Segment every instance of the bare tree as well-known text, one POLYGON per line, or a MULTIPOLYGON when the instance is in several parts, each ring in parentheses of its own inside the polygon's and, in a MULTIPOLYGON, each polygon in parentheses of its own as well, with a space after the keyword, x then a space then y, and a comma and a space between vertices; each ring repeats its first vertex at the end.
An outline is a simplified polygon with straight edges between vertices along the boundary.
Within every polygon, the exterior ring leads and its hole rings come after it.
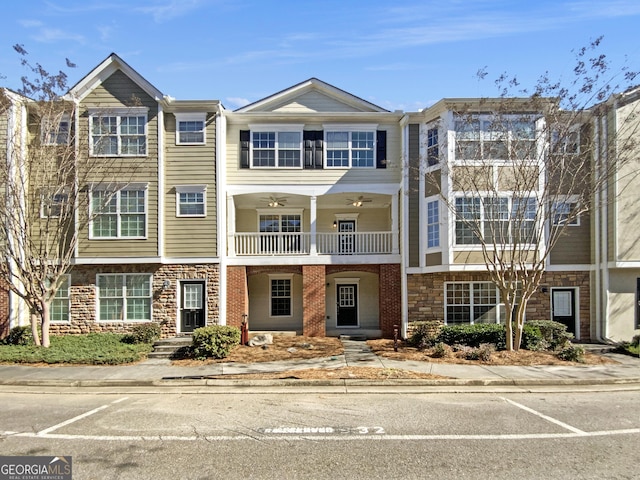
POLYGON ((593 118, 605 114, 610 105, 607 101, 621 86, 616 82, 630 83, 637 75, 625 69, 613 76, 605 57, 597 53, 599 38, 588 47, 578 51, 575 78, 568 86, 550 81, 547 75, 543 76, 532 91, 522 90, 516 78, 503 75, 495 81, 500 93, 495 97, 468 102, 454 101, 447 108, 454 113, 444 126, 442 120, 434 122, 429 128, 454 132, 450 136, 440 133, 441 141, 435 150, 433 139, 425 148, 428 158, 421 164, 428 188, 437 192, 453 219, 456 248, 479 252, 490 280, 497 286, 504 307, 508 350, 518 350, 521 343, 527 303, 540 286, 552 252, 569 227, 594 210, 601 190, 609 183, 622 164, 630 161, 637 121, 627 122, 624 132, 618 132, 616 146, 598 144, 593 118), (607 151, 606 163, 602 163, 598 154, 603 149, 607 151), (447 138, 453 139, 455 146, 447 146, 447 138))
MULTIPOLYGON (((35 78, 22 77, 22 89, 17 92, 3 91, 0 114, 11 119, 7 129, 7 148, 1 149, 0 185, 3 185, 5 198, 0 203, 0 231, 4 261, 0 262, 0 273, 6 280, 11 291, 23 300, 30 311, 33 336, 36 345, 49 346, 50 304, 65 281, 75 255, 80 233, 89 225, 90 220, 104 209, 123 180, 133 175, 134 166, 123 167, 108 157, 88 157, 88 135, 80 135, 74 124, 78 107, 75 102, 63 99, 67 86, 67 75, 61 71, 52 75, 39 64, 32 65, 27 59, 27 53, 21 45, 15 45, 15 49, 21 57, 21 62, 35 78), (88 185, 99 183, 106 195, 93 197, 89 206, 88 185)), ((74 68, 68 59, 66 67, 74 68)))

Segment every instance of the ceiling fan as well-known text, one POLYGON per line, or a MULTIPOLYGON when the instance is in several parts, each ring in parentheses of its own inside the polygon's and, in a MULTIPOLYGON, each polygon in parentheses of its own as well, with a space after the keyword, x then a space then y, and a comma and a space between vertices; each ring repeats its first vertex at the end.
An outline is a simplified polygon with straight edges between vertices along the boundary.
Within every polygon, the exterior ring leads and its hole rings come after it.
POLYGON ((270 196, 267 198, 262 198, 261 201, 265 201, 269 207, 280 207, 284 206, 287 201, 287 197, 280 197, 270 196))
POLYGON ((347 198, 347 202, 346 203, 347 205, 351 205, 355 207, 359 207, 363 206, 364 203, 368 203, 373 201, 369 198, 365 198, 365 197, 361 195, 355 199, 351 199, 347 198))

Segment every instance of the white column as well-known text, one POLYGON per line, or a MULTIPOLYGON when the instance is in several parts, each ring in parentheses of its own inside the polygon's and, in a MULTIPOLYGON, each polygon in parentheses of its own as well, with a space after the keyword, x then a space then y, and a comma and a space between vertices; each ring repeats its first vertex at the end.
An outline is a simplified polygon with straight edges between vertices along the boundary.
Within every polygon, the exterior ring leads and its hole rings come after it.
POLYGON ((317 255, 317 244, 316 240, 317 222, 317 197, 313 195, 310 199, 310 255, 317 255))
MULTIPOLYGON (((228 239, 227 244, 228 256, 235 256, 235 222, 235 206, 234 197, 231 195, 227 195, 227 225, 228 239)), ((222 251, 220 255, 225 255, 222 251)))
POLYGON ((394 193, 392 196, 391 209, 392 235, 392 254, 399 254, 399 214, 398 210, 399 204, 398 193, 394 193))

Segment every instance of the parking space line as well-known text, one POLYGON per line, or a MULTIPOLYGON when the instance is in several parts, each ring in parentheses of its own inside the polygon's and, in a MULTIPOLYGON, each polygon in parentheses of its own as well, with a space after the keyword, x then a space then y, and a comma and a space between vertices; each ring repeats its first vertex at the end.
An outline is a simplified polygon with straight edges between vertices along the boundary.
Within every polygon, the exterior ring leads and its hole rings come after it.
POLYGON ((43 430, 39 431, 36 435, 40 437, 47 435, 56 430, 60 428, 92 415, 107 408, 111 405, 127 400, 130 397, 125 397, 114 401, 109 404, 101 406, 65 421, 53 426, 43 430))
POLYGON ((513 401, 503 397, 499 397, 508 403, 528 412, 533 414, 541 418, 564 428, 579 435, 587 435, 587 433, 579 429, 574 427, 554 418, 541 413, 526 406, 513 401))

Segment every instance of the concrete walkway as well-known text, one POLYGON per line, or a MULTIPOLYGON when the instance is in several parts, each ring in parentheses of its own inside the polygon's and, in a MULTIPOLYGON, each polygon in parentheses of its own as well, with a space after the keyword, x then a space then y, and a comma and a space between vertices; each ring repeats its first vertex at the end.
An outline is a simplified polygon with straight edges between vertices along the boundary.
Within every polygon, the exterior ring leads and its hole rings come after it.
MULTIPOLYGON (((284 386, 356 384, 378 386, 403 385, 444 386, 492 386, 591 385, 635 385, 640 388, 640 359, 624 355, 609 353, 604 354, 615 360, 617 364, 573 366, 510 366, 466 365, 393 360, 374 355, 364 341, 343 340, 345 349, 344 354, 332 357, 248 364, 230 363, 220 363, 198 366, 174 366, 167 360, 148 360, 134 365, 118 366, 44 366, 0 365, 0 386, 85 387, 123 387, 152 386, 157 387, 243 385, 271 385, 284 386), (447 377, 441 380, 292 380, 216 380, 207 377, 223 375, 274 372, 314 368, 338 368, 346 366, 354 366, 417 371, 447 377)), ((602 348, 602 346, 584 346, 588 348, 602 348)))

